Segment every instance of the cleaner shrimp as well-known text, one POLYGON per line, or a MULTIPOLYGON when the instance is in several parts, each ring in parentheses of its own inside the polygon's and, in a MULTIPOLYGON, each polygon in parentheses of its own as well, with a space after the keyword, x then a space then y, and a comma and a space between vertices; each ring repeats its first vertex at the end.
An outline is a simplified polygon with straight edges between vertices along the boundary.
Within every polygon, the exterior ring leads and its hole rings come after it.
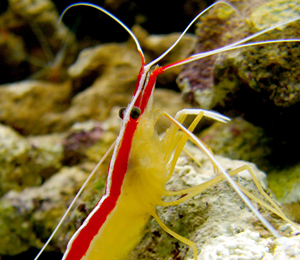
MULTIPOLYGON (((157 76, 174 67, 195 61, 216 54, 250 46, 287 42, 300 41, 299 39, 270 40, 247 43, 247 42, 276 28, 300 19, 300 16, 270 27, 236 42, 212 51, 195 54, 183 60, 160 67, 156 64, 172 50, 195 21, 205 12, 217 5, 223 5, 232 6, 225 2, 219 2, 212 5, 199 14, 188 26, 172 46, 156 59, 146 64, 144 54, 136 37, 129 28, 114 16, 102 8, 91 3, 79 3, 69 6, 63 13, 76 6, 86 6, 95 8, 109 16, 122 26, 132 37, 140 54, 142 63, 132 100, 126 108, 120 111, 122 125, 118 138, 108 152, 114 149, 109 168, 105 194, 81 226, 70 240, 63 258, 64 260, 89 259, 125 259, 143 237, 145 227, 150 217, 154 218, 162 229, 192 249, 194 260, 198 260, 198 250, 196 244, 190 240, 176 233, 163 223, 156 212, 156 205, 164 207, 178 205, 201 193, 225 178, 245 203, 254 213, 268 230, 276 237, 280 239, 280 234, 262 215, 253 205, 250 198, 288 222, 294 225, 281 210, 262 189, 251 169, 246 165, 227 173, 207 146, 192 133, 203 117, 225 123, 229 121, 229 118, 218 113, 201 109, 184 109, 178 112, 174 117, 163 111, 153 111, 153 95, 157 76), (180 154, 188 140, 195 144, 209 159, 215 170, 219 175, 212 180, 191 188, 175 191, 169 191, 165 189, 165 184, 171 177, 180 154), (257 187, 268 202, 258 199, 245 189, 236 183, 231 177, 244 170, 250 173, 257 187), (154 128, 156 121, 165 116, 173 124, 160 139, 154 128), (196 117, 187 128, 183 126, 186 117, 191 115, 196 117), (172 197, 178 195, 183 197, 169 202, 162 200, 162 196, 172 197)), ((35 259, 38 259, 41 253, 47 245, 69 211, 68 210, 48 241, 35 259)), ((84 184, 74 200, 76 200, 82 191, 84 184)), ((105 159, 107 153, 99 163, 105 159)))

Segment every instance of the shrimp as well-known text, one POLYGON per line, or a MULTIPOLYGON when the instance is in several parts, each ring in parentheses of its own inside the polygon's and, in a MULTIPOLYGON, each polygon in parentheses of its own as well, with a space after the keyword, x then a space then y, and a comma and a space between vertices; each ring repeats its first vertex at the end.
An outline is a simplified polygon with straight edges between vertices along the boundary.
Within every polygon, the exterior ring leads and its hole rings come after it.
POLYGON ((225 2, 219 2, 212 5, 198 15, 188 26, 172 46, 159 57, 146 65, 143 52, 136 37, 126 25, 101 7, 88 3, 79 3, 69 6, 62 15, 71 7, 80 6, 86 6, 98 9, 112 18, 122 26, 130 35, 133 39, 141 58, 142 64, 137 80, 136 87, 131 101, 127 107, 119 112, 122 122, 121 130, 114 144, 114 148, 109 168, 105 193, 96 206, 70 240, 62 260, 125 259, 143 237, 145 227, 150 217, 154 217, 161 228, 171 235, 192 248, 194 260, 198 260, 198 251, 195 243, 176 233, 164 224, 156 213, 156 206, 166 206, 177 205, 202 192, 221 180, 226 179, 246 204, 256 215, 275 237, 281 237, 276 230, 259 212, 252 204, 249 199, 253 199, 285 220, 291 223, 280 209, 261 188, 250 168, 245 166, 227 173, 208 147, 192 133, 194 129, 203 117, 226 123, 231 119, 218 113, 200 109, 184 109, 178 112, 174 118, 162 110, 153 111, 153 95, 157 76, 171 68, 222 52, 250 46, 283 42, 300 41, 299 39, 272 40, 261 42, 250 43, 246 42, 275 28, 299 19, 298 17, 263 30, 244 39, 218 49, 193 55, 187 58, 171 64, 160 67, 156 64, 171 51, 199 16, 216 5, 223 5, 232 6, 225 2), (189 140, 198 146, 210 160, 215 170, 220 173, 215 179, 194 187, 178 191, 169 191, 165 189, 166 183, 171 177, 180 154, 185 144, 189 140), (269 203, 256 198, 230 178, 242 170, 248 170, 252 176, 256 185, 269 203), (154 128, 158 119, 164 116, 173 123, 164 136, 160 139, 154 128), (174 196, 177 195, 186 195, 179 199, 169 202, 162 201, 162 196, 174 196), (194 115, 195 119, 188 128, 184 127, 183 123, 188 115, 194 115))

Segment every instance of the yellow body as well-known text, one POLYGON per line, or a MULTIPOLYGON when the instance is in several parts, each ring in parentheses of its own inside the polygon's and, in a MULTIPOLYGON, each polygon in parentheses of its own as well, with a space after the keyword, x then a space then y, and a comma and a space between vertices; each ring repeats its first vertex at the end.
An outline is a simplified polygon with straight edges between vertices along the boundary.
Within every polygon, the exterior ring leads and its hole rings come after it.
POLYGON ((120 197, 118 199, 117 204, 113 211, 109 215, 107 220, 92 241, 86 255, 81 259, 96 260, 120 260, 126 258, 142 238, 144 234, 144 229, 150 216, 150 213, 154 211, 156 206, 159 202, 164 191, 164 187, 167 180, 167 174, 164 150, 156 132, 154 129, 154 123, 150 116, 146 113, 139 118, 139 123, 133 138, 130 156, 128 164, 128 169, 123 184, 120 197))

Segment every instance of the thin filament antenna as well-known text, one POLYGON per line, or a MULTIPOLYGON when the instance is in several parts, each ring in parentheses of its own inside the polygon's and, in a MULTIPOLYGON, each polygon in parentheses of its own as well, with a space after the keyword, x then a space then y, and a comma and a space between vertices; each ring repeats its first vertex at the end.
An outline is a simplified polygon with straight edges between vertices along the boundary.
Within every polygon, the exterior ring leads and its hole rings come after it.
POLYGON ((201 12, 193 19, 182 33, 178 38, 164 53, 154 60, 145 66, 145 68, 151 67, 167 55, 178 43, 186 33, 199 17, 200 17, 205 13, 215 6, 221 4, 227 5, 228 6, 234 10, 235 12, 239 14, 239 13, 235 7, 228 3, 223 1, 218 1, 220 2, 217 2, 208 7, 201 12))
POLYGON ((50 242, 61 226, 63 222, 64 221, 76 202, 86 186, 91 179, 93 177, 100 166, 107 157, 109 154, 113 149, 115 145, 116 141, 110 146, 110 147, 95 167, 79 190, 69 206, 65 212, 63 216, 54 230, 51 235, 46 242, 37 255, 34 259, 34 260, 38 260, 38 259, 50 242))
POLYGON ((86 6, 94 8, 102 12, 110 17, 115 21, 118 23, 127 31, 134 41, 136 45, 137 49, 141 56, 142 61, 143 65, 145 63, 144 54, 138 40, 134 34, 125 24, 112 14, 103 8, 97 5, 85 2, 80 2, 68 6, 62 13, 60 16, 59 21, 60 24, 61 22, 63 17, 67 11, 71 8, 78 6, 86 6))

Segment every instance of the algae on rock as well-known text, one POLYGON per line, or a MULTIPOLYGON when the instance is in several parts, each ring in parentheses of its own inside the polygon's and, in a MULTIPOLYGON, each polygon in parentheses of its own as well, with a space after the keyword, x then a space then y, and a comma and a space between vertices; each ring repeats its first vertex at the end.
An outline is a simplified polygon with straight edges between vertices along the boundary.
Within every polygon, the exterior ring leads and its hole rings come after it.
POLYGON ((1 162, 0 171, 0 196, 11 190, 20 190, 26 187, 39 185, 46 179, 57 171, 61 166, 61 161, 63 153, 62 145, 58 143, 48 142, 38 143, 34 144, 34 141, 29 141, 20 135, 8 126, 0 125, 0 164, 1 162))
MULTIPOLYGON (((197 97, 202 95, 198 93, 208 89, 213 92, 213 98, 206 109, 211 109, 217 104, 231 101, 235 103, 236 93, 241 88, 251 88, 256 91, 260 92, 262 99, 266 96, 273 101, 275 105, 285 107, 293 105, 300 101, 299 81, 298 78, 299 72, 297 69, 300 65, 297 58, 299 53, 299 47, 297 43, 282 43, 278 44, 268 44, 261 46, 240 49, 224 53, 200 60, 186 66, 179 78, 183 85, 186 98, 195 103, 202 105, 201 98, 198 103, 197 97)), ((216 7, 202 18, 197 32, 199 37, 198 44, 195 50, 196 53, 206 51, 224 46, 268 27, 295 17, 299 16, 300 12, 299 5, 299 1, 272 0, 258 1, 231 1, 240 13, 240 15, 234 13, 234 11, 228 12, 228 7, 216 7)), ((277 28, 253 40, 254 41, 260 41, 272 39, 293 38, 299 38, 299 26, 297 21, 279 28, 277 28)))
POLYGON ((53 132, 53 129, 57 128, 59 124, 56 119, 57 115, 67 108, 72 95, 72 90, 71 85, 68 81, 63 84, 52 83, 48 83, 40 81, 30 80, 26 80, 18 83, 7 84, 0 87, 0 121, 14 128, 24 135, 45 134, 53 132))
POLYGON ((263 129, 260 127, 255 126, 240 117, 239 118, 235 118, 226 124, 217 122, 200 132, 201 133, 197 136, 210 147, 216 154, 233 159, 243 160, 255 163, 258 166, 265 169, 270 166, 267 158, 273 153, 269 145, 270 141, 270 137, 267 137, 263 129))
POLYGON ((283 169, 282 171, 272 172, 270 173, 269 180, 273 191, 278 200, 282 203, 287 203, 296 202, 300 201, 300 169, 299 165, 295 165, 294 167, 283 169))
POLYGON ((42 247, 41 239, 44 240, 48 238, 60 219, 70 202, 70 196, 73 196, 80 187, 86 178, 86 173, 76 167, 70 168, 65 167, 57 174, 53 176, 40 187, 27 188, 20 192, 14 191, 9 192, 1 198, 0 203, 0 255, 15 255, 25 251, 32 247, 42 247))

